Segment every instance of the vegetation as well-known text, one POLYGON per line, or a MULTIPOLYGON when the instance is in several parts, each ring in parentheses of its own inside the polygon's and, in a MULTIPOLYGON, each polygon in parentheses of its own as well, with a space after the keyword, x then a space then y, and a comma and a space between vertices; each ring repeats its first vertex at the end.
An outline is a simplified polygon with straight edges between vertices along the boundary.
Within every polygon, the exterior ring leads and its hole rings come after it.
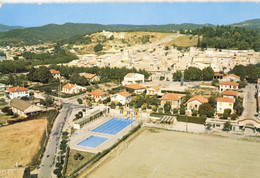
POLYGON ((160 100, 155 96, 141 95, 137 95, 137 96, 133 98, 129 104, 129 105, 134 107, 135 108, 140 108, 145 105, 147 108, 151 108, 152 105, 157 106, 160 104, 160 100))
POLYGON ((213 117, 214 115, 214 110, 212 106, 208 103, 204 103, 200 105, 199 108, 198 112, 200 116, 202 116, 213 117))
POLYGON ((180 71, 176 71, 178 72, 173 73, 173 81, 180 81, 182 77, 182 72, 180 71))
POLYGON ((239 116, 241 116, 244 110, 243 103, 243 98, 237 97, 239 98, 236 98, 234 105, 234 109, 236 114, 239 116))
MULTIPOLYGON (((258 78, 260 75, 260 63, 259 63, 255 65, 251 64, 246 66, 240 65, 235 66, 229 73, 232 73, 239 76, 242 82, 244 79, 245 79, 250 83, 256 83, 258 78)), ((242 83, 242 87, 244 84, 242 83)))
POLYGON ((204 81, 208 81, 212 80, 213 76, 214 76, 214 72, 212 68, 210 67, 205 68, 202 70, 199 69, 195 67, 190 67, 187 69, 185 69, 184 74, 184 79, 190 81, 200 81, 200 80, 204 81))

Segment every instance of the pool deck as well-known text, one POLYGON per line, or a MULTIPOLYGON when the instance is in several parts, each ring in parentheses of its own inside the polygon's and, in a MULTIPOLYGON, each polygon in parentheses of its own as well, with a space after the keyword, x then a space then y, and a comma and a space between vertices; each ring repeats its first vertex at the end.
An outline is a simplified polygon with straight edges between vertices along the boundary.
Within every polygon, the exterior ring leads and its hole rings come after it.
POLYGON ((132 128, 137 126, 138 124, 137 120, 133 122, 129 125, 123 129, 115 135, 107 134, 96 132, 94 132, 90 131, 92 130, 108 121, 114 117, 123 118, 127 118, 124 116, 120 115, 117 116, 112 116, 102 117, 91 122, 87 124, 82 128, 73 134, 70 139, 70 148, 72 149, 94 153, 102 152, 104 150, 110 147, 114 144, 131 130, 132 128), (78 145, 77 144, 87 138, 91 136, 91 135, 96 136, 105 137, 109 138, 108 140, 101 144, 96 148, 87 147, 78 145))

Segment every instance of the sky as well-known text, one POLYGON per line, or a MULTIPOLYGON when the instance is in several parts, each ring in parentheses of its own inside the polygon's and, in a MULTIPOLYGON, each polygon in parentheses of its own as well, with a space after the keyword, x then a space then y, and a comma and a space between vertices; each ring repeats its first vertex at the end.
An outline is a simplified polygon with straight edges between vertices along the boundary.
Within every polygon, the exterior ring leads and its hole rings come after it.
POLYGON ((62 24, 69 22, 80 23, 114 24, 122 24, 145 25, 154 24, 158 25, 165 24, 174 24, 189 23, 202 24, 209 23, 217 25, 225 25, 244 21, 246 20, 260 18, 260 3, 252 2, 234 2, 230 3, 118 3, 76 4, 3 4, 0 8, 0 24, 15 26, 16 25, 27 27, 40 26, 51 23, 62 24))

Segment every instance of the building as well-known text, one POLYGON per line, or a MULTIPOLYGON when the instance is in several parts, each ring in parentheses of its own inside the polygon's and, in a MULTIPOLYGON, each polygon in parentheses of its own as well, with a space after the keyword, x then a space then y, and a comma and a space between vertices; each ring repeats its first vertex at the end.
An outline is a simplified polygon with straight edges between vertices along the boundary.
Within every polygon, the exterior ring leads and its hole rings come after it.
POLYGON ((156 95, 160 94, 160 88, 157 86, 151 86, 153 87, 149 87, 147 90, 146 94, 149 95, 156 95))
POLYGON ((124 78, 123 83, 122 81, 122 85, 126 85, 133 84, 133 83, 140 84, 144 83, 144 76, 143 74, 135 73, 128 73, 124 78))
POLYGON ((18 116, 26 117, 30 115, 36 114, 37 113, 43 110, 42 109, 42 108, 38 106, 36 106, 26 101, 16 98, 15 98, 11 100, 10 105, 13 112, 14 113, 20 115, 18 116))
POLYGON ((219 90, 223 92, 223 91, 228 90, 238 90, 238 88, 239 84, 234 82, 230 82, 224 81, 225 82, 220 82, 219 89, 219 90))
POLYGON ((235 98, 233 99, 235 99, 237 95, 238 92, 237 91, 229 90, 225 90, 223 93, 223 97, 235 98))
POLYGON ((80 75, 86 78, 88 81, 93 82, 99 82, 100 81, 100 77, 95 74, 87 73, 81 73, 80 75))
POLYGON ((141 94, 145 91, 145 87, 137 84, 132 83, 134 84, 130 84, 125 86, 128 90, 132 91, 137 94, 141 94))
POLYGON ((29 89, 22 87, 17 86, 17 87, 10 88, 6 90, 7 96, 11 99, 16 98, 20 98, 25 96, 29 97, 30 95, 29 89))
POLYGON ((79 86, 75 84, 71 84, 69 83, 65 85, 64 85, 62 89, 62 92, 68 94, 76 94, 82 91, 86 91, 86 88, 84 87, 79 86))
POLYGON ((129 93, 125 91, 124 91, 117 93, 111 96, 111 101, 114 101, 119 102, 124 105, 125 105, 125 104, 130 102, 132 98, 132 95, 129 93))
POLYGON ((161 100, 161 104, 162 106, 168 102, 171 104, 172 108, 179 108, 179 107, 181 103, 181 99, 183 96, 183 95, 172 93, 166 93, 162 96, 161 100))
POLYGON ((221 114, 221 115, 223 114, 225 109, 230 109, 232 114, 233 110, 233 106, 235 101, 235 99, 227 97, 223 97, 221 98, 217 98, 217 114, 221 114))
POLYGON ((214 73, 213 79, 218 79, 219 80, 223 79, 223 74, 216 72, 218 73, 214 73))
POLYGON ((194 110, 198 110, 200 105, 204 103, 208 103, 208 99, 200 95, 196 96, 195 96, 191 98, 187 101, 187 110, 189 111, 194 110))
POLYGON ((232 82, 236 82, 240 81, 240 77, 234 74, 231 74, 224 76, 222 80, 220 81, 226 81, 227 82, 231 81, 232 82))
POLYGON ((52 74, 53 78, 58 79, 60 79, 60 72, 56 70, 52 69, 50 69, 50 73, 52 74))
POLYGON ((102 100, 102 101, 106 99, 108 95, 108 93, 106 92, 95 90, 97 91, 93 91, 86 94, 88 95, 95 99, 95 101, 97 101, 102 100))
POLYGON ((30 167, 15 167, 17 168, 7 169, 0 170, 0 177, 3 178, 31 178, 30 167))

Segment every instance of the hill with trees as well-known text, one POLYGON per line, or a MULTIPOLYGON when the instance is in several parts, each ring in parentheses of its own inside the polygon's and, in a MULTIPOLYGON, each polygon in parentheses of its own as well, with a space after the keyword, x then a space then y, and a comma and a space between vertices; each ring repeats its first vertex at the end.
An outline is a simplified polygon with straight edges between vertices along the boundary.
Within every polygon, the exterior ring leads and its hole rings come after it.
POLYGON ((19 26, 11 26, 0 24, 0 32, 9 31, 9 30, 18 29, 22 29, 25 27, 19 26))

